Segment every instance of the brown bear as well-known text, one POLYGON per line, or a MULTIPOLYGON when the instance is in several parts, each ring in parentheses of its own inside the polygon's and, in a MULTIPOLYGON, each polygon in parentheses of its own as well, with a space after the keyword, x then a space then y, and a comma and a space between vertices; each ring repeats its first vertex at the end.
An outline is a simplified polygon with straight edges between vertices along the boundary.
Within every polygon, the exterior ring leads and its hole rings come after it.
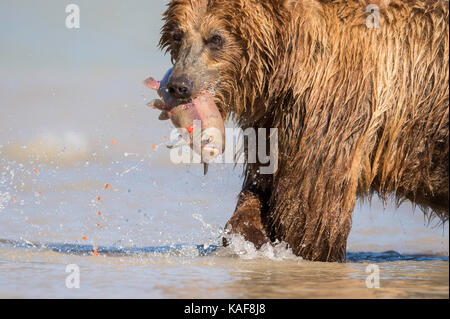
POLYGON ((449 52, 449 1, 350 0, 172 0, 165 13, 160 45, 169 51, 174 65, 172 83, 179 99, 188 99, 205 90, 214 92, 216 102, 224 119, 231 114, 242 128, 278 128, 279 149, 278 170, 272 175, 259 174, 260 163, 246 165, 244 185, 234 214, 227 224, 227 231, 242 235, 258 247, 267 242, 283 241, 298 255, 306 259, 318 261, 344 261, 355 201, 359 197, 366 198, 375 193, 385 200, 392 194, 399 202, 407 198, 426 212, 447 220, 449 212, 449 52))

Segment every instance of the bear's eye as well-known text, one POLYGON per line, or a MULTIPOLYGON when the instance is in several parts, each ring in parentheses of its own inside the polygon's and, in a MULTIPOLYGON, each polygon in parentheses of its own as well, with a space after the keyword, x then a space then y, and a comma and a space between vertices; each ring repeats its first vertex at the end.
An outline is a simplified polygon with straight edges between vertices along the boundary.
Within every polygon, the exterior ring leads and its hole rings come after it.
POLYGON ((183 32, 178 30, 174 32, 173 32, 172 36, 172 40, 176 43, 180 43, 182 41, 183 37, 183 32))
POLYGON ((219 35, 212 35, 208 41, 208 45, 209 44, 211 48, 216 49, 220 49, 218 48, 222 47, 223 43, 224 42, 222 37, 219 35))

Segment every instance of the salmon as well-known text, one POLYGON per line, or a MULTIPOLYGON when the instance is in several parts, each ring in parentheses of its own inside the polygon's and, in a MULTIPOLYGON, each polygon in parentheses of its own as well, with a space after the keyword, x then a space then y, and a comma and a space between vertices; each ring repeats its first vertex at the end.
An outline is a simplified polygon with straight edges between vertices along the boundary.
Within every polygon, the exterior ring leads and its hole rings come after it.
POLYGON ((212 95, 207 92, 203 92, 195 97, 187 103, 183 104, 179 104, 169 93, 167 88, 172 72, 170 68, 161 81, 149 78, 144 81, 144 85, 156 91, 162 99, 155 99, 146 105, 161 111, 159 118, 161 120, 166 120, 170 119, 175 127, 183 130, 185 134, 183 134, 185 144, 189 144, 192 149, 201 155, 202 161, 205 165, 205 175, 207 171, 207 163, 212 160, 224 151, 225 147, 225 131, 224 122, 212 95), (200 146, 195 145, 194 141, 200 141, 200 146))

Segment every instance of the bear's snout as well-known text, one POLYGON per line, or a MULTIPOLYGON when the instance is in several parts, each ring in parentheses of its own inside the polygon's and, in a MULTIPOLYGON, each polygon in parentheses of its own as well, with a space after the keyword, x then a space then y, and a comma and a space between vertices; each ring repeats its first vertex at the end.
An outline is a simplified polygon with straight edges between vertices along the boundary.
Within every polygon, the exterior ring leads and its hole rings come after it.
POLYGON ((167 87, 169 93, 171 97, 177 100, 184 100, 188 99, 192 97, 193 87, 193 81, 189 79, 186 75, 180 75, 182 76, 172 77, 169 81, 167 87))

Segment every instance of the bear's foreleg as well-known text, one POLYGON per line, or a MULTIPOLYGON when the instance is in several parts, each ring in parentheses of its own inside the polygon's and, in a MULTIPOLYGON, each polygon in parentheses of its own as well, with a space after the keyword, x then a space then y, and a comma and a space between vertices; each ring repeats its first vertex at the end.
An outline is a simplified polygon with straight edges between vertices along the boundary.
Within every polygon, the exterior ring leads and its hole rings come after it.
POLYGON ((229 245, 231 236, 235 234, 241 235, 245 240, 253 243, 258 250, 262 245, 270 241, 268 237, 263 223, 261 211, 262 211, 262 203, 260 198, 256 194, 251 191, 242 191, 239 196, 237 206, 233 215, 225 226, 225 235, 223 238, 223 245, 225 246, 229 245))

